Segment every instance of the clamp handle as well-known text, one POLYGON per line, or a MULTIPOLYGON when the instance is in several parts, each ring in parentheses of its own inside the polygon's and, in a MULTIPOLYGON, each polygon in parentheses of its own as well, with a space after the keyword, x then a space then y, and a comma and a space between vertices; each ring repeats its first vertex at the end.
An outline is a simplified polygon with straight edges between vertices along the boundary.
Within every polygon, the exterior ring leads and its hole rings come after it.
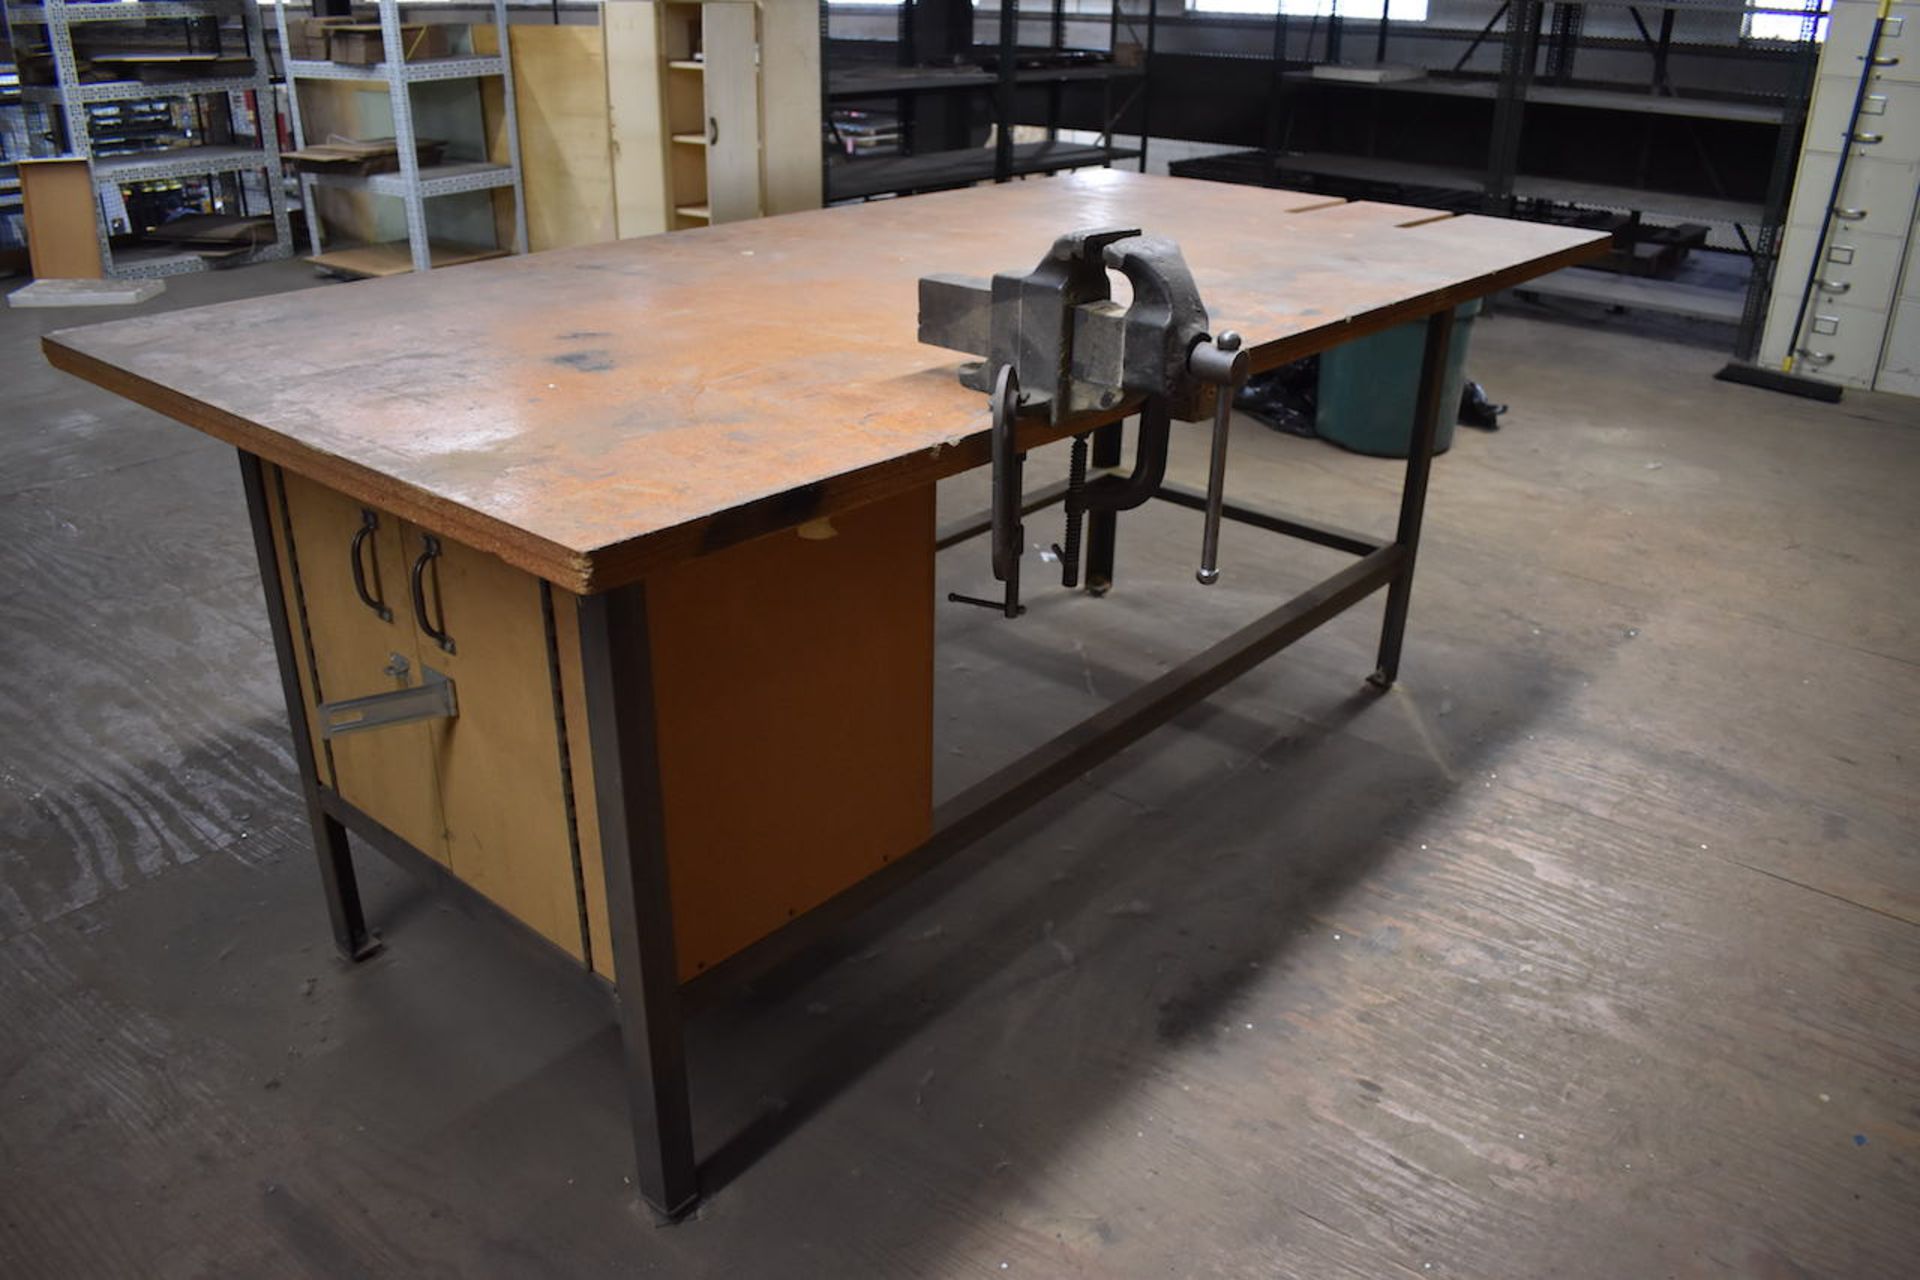
POLYGON ((1188 363, 1194 377, 1217 386, 1201 557, 1196 579, 1203 585, 1212 585, 1219 580, 1218 555, 1220 528, 1224 511, 1224 486, 1227 450, 1235 391, 1247 381, 1251 355, 1242 349, 1241 335, 1229 330, 1194 347, 1188 363))

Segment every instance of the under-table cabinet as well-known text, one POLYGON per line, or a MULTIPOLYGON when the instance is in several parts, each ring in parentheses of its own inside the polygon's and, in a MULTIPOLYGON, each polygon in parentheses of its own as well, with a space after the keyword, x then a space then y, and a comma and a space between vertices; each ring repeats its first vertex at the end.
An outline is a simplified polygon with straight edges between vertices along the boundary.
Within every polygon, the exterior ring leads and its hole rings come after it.
MULTIPOLYGON (((922 843, 931 832, 933 511, 931 487, 674 565, 646 579, 676 955, 683 980, 714 965, 922 843)), ((581 660, 577 596, 488 554, 294 474, 268 467, 268 498, 321 786, 597 972, 613 976, 581 660), (365 711, 345 703, 403 690, 432 692, 444 680, 446 697, 390 699, 365 711)))

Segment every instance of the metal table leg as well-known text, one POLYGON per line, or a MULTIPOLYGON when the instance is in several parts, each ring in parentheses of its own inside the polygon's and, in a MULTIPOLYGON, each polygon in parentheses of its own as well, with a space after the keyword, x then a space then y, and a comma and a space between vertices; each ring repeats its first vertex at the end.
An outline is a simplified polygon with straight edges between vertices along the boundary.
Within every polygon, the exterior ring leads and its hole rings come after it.
POLYGON ((345 828, 322 808, 318 773, 306 711, 306 700, 298 674, 298 653, 289 619, 267 495, 264 465, 256 455, 240 450, 239 461, 297 763, 336 946, 346 959, 358 961, 376 953, 382 945, 366 925, 345 828))
POLYGON ((645 583, 578 600, 583 668, 620 1022, 641 1196, 669 1218, 687 1211, 699 1197, 682 1029, 683 1019, 668 881, 655 709, 645 583))
POLYGON ((1397 677, 1434 446, 1440 417, 1449 408, 1442 404, 1454 318, 1452 307, 1435 313, 1427 323, 1411 446, 1409 450, 1395 543, 1405 553, 1389 586, 1376 670, 1368 681, 1383 690, 1391 687, 1397 677))

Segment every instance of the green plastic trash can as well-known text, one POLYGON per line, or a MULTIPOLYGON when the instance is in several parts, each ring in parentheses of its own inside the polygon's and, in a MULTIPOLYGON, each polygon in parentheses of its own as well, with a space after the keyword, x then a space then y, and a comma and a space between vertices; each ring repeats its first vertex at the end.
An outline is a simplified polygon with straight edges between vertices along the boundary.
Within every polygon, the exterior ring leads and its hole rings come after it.
MULTIPOLYGON (((1419 374, 1424 349, 1426 321, 1417 321, 1348 343, 1320 355, 1316 431, 1319 436, 1354 451, 1370 455, 1405 458, 1410 452, 1419 374)), ((1481 302, 1476 299, 1456 309, 1434 452, 1446 452, 1453 440, 1473 319, 1480 312, 1481 302)))

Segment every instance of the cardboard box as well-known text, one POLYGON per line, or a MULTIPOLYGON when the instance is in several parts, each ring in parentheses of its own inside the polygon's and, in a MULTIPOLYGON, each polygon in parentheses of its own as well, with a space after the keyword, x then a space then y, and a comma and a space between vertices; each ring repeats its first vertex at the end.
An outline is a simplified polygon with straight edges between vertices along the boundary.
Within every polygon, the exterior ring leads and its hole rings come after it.
MULTIPOLYGON (((376 23, 351 23, 331 27, 327 33, 329 55, 332 61, 357 65, 372 65, 384 61, 385 53, 381 26, 376 23)), ((440 24, 409 24, 400 27, 403 61, 418 61, 449 56, 451 46, 448 27, 440 24)))
POLYGON ((297 60, 325 61, 330 59, 328 33, 331 28, 350 24, 355 20, 345 17, 306 17, 292 20, 288 24, 286 57, 297 60))

